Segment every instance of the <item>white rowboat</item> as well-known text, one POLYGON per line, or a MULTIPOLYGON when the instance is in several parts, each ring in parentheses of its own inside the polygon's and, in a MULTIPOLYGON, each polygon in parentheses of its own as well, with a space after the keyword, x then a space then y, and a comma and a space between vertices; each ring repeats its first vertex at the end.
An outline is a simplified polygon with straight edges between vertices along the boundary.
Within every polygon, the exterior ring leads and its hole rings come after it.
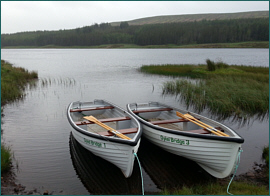
POLYGON ((110 162, 120 168, 126 178, 131 176, 133 169, 135 153, 137 153, 140 143, 140 139, 142 132, 140 124, 133 116, 119 107, 105 100, 95 100, 92 102, 73 102, 68 106, 67 113, 67 117, 69 122, 74 129, 71 130, 74 137, 82 146, 96 155, 110 162), (93 117, 98 120, 99 123, 88 120, 93 117), (110 130, 101 126, 106 125, 110 130))
POLYGON ((163 104, 156 102, 150 102, 148 103, 135 103, 127 104, 127 110, 135 117, 139 120, 142 125, 144 137, 154 144, 169 152, 186 158, 194 161, 210 174, 215 177, 220 178, 224 178, 228 176, 233 172, 237 162, 237 156, 241 149, 241 145, 245 140, 232 129, 218 122, 198 114, 179 109, 163 104), (180 114, 190 115, 196 119, 194 121, 187 118, 181 118, 175 113, 180 111, 180 114), (212 127, 216 128, 212 133, 205 125, 209 125, 212 127), (221 135, 217 135, 217 130, 223 134, 221 135), (198 123, 199 121, 204 123, 204 125, 198 123))

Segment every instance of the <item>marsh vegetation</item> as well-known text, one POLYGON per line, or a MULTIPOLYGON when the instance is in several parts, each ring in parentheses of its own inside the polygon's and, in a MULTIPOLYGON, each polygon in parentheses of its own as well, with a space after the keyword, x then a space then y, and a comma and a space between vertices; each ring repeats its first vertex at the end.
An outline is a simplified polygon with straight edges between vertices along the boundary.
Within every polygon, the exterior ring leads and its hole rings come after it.
MULTIPOLYGON (((23 97, 23 91, 26 85, 27 84, 34 79, 38 79, 38 75, 37 72, 30 72, 27 70, 21 67, 15 67, 13 66, 9 63, 3 60, 1 60, 1 106, 2 106, 7 103, 23 97)), ((10 147, 8 147, 2 143, 1 146, 1 173, 9 171, 11 167, 12 159, 12 155, 10 147)), ((1 112, 3 112, 3 110, 1 107, 1 112)), ((2 134, 2 129, 1 132, 2 134)))
POLYGON ((174 80, 167 82, 163 84, 163 94, 167 94, 179 96, 180 100, 186 104, 188 109, 190 106, 194 107, 197 112, 201 112, 206 109, 213 115, 217 115, 221 120, 232 116, 237 119, 246 120, 252 117, 257 117, 262 119, 269 116, 269 68, 267 67, 261 67, 243 66, 229 65, 222 62, 214 62, 208 59, 207 60, 207 64, 201 65, 157 65, 143 66, 139 69, 143 72, 172 76, 174 77, 174 80), (195 82, 182 77, 184 76, 190 78, 196 79, 195 82))
POLYGON ((1 105, 5 104, 8 102, 13 101, 23 96, 23 91, 26 85, 27 84, 33 80, 38 78, 38 73, 33 71, 31 72, 21 67, 16 67, 12 66, 9 62, 2 60, 1 61, 1 105))

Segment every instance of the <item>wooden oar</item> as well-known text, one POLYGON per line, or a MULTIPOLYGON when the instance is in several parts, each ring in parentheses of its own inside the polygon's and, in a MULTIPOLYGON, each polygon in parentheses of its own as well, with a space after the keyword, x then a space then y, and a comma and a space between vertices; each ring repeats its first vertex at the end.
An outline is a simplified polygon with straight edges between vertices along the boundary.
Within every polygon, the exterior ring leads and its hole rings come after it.
POLYGON ((113 133, 114 134, 123 139, 131 140, 132 139, 128 137, 121 133, 117 131, 105 124, 99 121, 99 120, 92 116, 84 116, 86 117, 82 117, 84 118, 92 122, 93 122, 98 125, 113 133))
POLYGON ((188 114, 184 114, 184 116, 186 116, 202 124, 203 125, 204 125, 211 129, 216 131, 222 135, 227 136, 225 137, 229 137, 229 135, 211 126, 205 123, 204 123, 201 121, 192 116, 193 115, 188 114))
POLYGON ((216 132, 217 131, 214 131, 203 125, 197 122, 190 118, 185 116, 179 112, 177 110, 176 112, 177 116, 178 116, 185 119, 189 120, 189 121, 194 123, 195 124, 196 124, 201 127, 216 135, 220 136, 224 136, 222 135, 221 134, 216 132))

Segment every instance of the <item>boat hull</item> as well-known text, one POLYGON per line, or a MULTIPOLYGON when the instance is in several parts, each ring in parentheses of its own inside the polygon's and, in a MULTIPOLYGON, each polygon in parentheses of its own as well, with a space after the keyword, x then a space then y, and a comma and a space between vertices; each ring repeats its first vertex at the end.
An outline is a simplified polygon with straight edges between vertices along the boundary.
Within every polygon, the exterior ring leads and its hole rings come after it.
POLYGON ((206 171, 213 176, 217 178, 224 178, 230 175, 234 171, 238 154, 241 149, 241 144, 245 141, 240 136, 231 129, 226 126, 207 118, 194 113, 192 115, 213 126, 220 126, 231 137, 224 137, 211 134, 203 134, 191 133, 192 129, 198 129, 198 126, 190 122, 183 122, 175 123, 175 125, 181 127, 182 131, 162 127, 151 123, 146 120, 152 118, 168 118, 164 120, 169 120, 172 118, 179 118, 176 115, 176 110, 186 114, 188 112, 162 104, 149 102, 148 104, 128 104, 126 109, 131 113, 141 122, 143 130, 143 136, 152 143, 167 151, 176 155, 181 156, 196 162, 199 165, 206 171), (160 111, 156 108, 171 108, 167 111, 160 111), (145 112, 139 113, 140 110, 145 112), (154 107, 156 111, 152 111, 154 107), (148 113, 144 111, 149 110, 148 113))
POLYGON ((178 135, 172 134, 156 129, 143 125, 143 136, 149 140, 152 143, 169 152, 186 158, 194 161, 210 174, 215 177, 220 178, 224 178, 230 175, 233 171, 234 167, 236 163, 238 151, 242 144, 220 141, 216 141, 178 135))
POLYGON ((142 132, 140 123, 131 115, 119 107, 107 101, 101 100, 95 100, 92 102, 72 102, 69 106, 67 110, 67 116, 70 123, 73 128, 72 133, 77 142, 85 148, 94 154, 108 161, 118 167, 123 173, 126 178, 130 177, 132 174, 135 156, 134 153, 137 153, 140 143, 140 139, 142 132), (130 138, 129 140, 120 138, 103 128, 96 124, 91 122, 84 119, 85 116, 93 116, 97 118, 102 117, 102 120, 105 120, 104 123, 110 123, 111 128, 118 130, 123 130, 134 129, 130 132, 125 131, 125 135, 130 138))
POLYGON ((72 133, 77 142, 79 142, 83 147, 91 152, 97 156, 98 156, 104 159, 117 166, 123 173, 126 178, 130 177, 132 174, 134 162, 134 153, 137 153, 140 143, 140 139, 137 144, 138 145, 133 146, 122 144, 117 143, 109 141, 102 140, 95 138, 87 136, 75 130, 72 130, 72 133))

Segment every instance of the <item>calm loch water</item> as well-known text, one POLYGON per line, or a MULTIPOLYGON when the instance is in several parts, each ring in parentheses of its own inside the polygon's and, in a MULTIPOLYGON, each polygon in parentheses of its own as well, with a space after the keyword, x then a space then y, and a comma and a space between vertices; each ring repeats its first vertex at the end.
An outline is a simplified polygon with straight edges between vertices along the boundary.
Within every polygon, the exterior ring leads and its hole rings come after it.
MULTIPOLYGON (((41 191, 48 190, 54 194, 72 195, 79 194, 141 194, 141 182, 138 163, 135 163, 134 171, 131 179, 125 179, 119 170, 107 162, 84 150, 74 139, 71 133, 72 128, 69 124, 66 117, 66 110, 69 103, 75 101, 90 101, 94 99, 105 99, 125 108, 127 103, 138 102, 159 101, 177 107, 186 108, 174 96, 162 96, 162 83, 173 79, 169 77, 148 75, 141 73, 137 70, 141 65, 160 64, 183 64, 188 63, 195 64, 204 63, 207 58, 216 61, 222 61, 229 64, 260 66, 269 66, 269 49, 264 49, 1 49, 1 58, 8 61, 16 66, 24 67, 30 71, 38 71, 39 79, 34 87, 26 89, 24 99, 12 104, 6 105, 4 109, 2 142, 10 146, 14 153, 18 183, 25 185, 27 190, 35 188, 41 191)), ((144 179, 144 187, 146 192, 156 192, 165 187, 176 187, 183 182, 195 183, 214 179, 192 162, 160 150, 143 139, 138 153, 142 167, 144 179)), ((249 124, 241 126, 237 123, 232 123, 229 119, 222 122, 236 130, 245 140, 241 161, 237 174, 245 173, 252 168, 254 162, 260 163, 262 149, 269 144, 269 118, 262 121, 252 119, 249 124)))

